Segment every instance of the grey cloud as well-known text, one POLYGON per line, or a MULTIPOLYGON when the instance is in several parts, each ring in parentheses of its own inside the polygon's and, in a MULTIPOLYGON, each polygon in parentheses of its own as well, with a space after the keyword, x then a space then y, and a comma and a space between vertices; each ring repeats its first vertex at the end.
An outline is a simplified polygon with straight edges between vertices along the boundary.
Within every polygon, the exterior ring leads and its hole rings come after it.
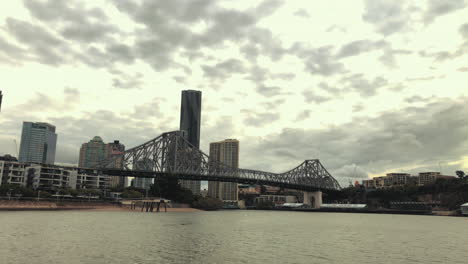
POLYGON ((259 127, 261 127, 265 125, 270 124, 280 118, 280 114, 278 113, 265 112, 263 113, 257 113, 250 111, 243 110, 242 112, 247 115, 245 119, 244 117, 243 123, 248 126, 259 127))
POLYGON ((370 81, 364 78, 364 76, 361 72, 360 74, 353 74, 353 75, 341 78, 340 82, 341 82, 349 89, 357 92, 361 95, 367 97, 372 96, 376 94, 378 89, 384 86, 388 85, 388 81, 381 77, 377 77, 370 81))
POLYGON ((424 20, 426 24, 433 22, 438 16, 446 15, 447 14, 466 7, 464 0, 450 0, 446 1, 434 0, 429 0, 428 4, 428 8, 426 11, 424 15, 424 20))
POLYGON ((287 99, 282 98, 271 101, 268 101, 261 104, 263 105, 265 110, 268 111, 272 111, 277 110, 279 106, 283 104, 286 100, 287 99))
POLYGON ((356 119, 348 123, 317 130, 311 129, 284 129, 280 134, 266 135, 259 144, 255 144, 249 149, 251 156, 262 155, 263 162, 267 161, 274 165, 272 169, 277 170, 283 170, 310 158, 319 158, 327 169, 336 177, 342 180, 351 176, 347 173, 354 173, 354 168, 349 166, 353 164, 362 169, 362 174, 383 172, 388 170, 398 172, 402 167, 432 165, 441 160, 452 161, 461 160, 466 155, 468 126, 466 126, 468 114, 468 108, 462 106, 467 105, 467 98, 455 101, 444 99, 419 107, 412 107, 390 112, 385 112, 376 117, 356 119), (281 150, 295 150, 296 159, 287 155, 276 155, 281 150))
POLYGON ((143 83, 142 79, 143 75, 137 72, 134 76, 120 72, 112 79, 113 84, 112 84, 114 88, 123 89, 140 89, 143 83))
POLYGON ((407 81, 427 81, 437 79, 444 78, 445 76, 446 75, 442 75, 438 76, 430 76, 415 78, 406 78, 407 81))
POLYGON ((347 44, 341 47, 341 48, 337 55, 338 58, 341 58, 358 55, 362 53, 369 52, 375 49, 380 49, 386 47, 388 44, 384 41, 378 41, 362 40, 358 40, 347 44))
POLYGON ((414 96, 406 98, 405 99, 406 102, 411 104, 414 103, 420 103, 422 102, 427 103, 432 99, 431 97, 427 98, 422 97, 418 95, 417 95, 415 96, 414 96))
POLYGON ((376 27, 377 31, 381 33, 386 36, 400 31, 406 28, 410 21, 410 17, 403 7, 401 1, 385 0, 378 1, 372 0, 366 0, 365 3, 366 8, 363 16, 363 20, 372 24, 376 27))
POLYGON ((310 14, 304 9, 299 9, 295 11, 294 15, 297 16, 307 18, 311 17, 310 16, 310 14))
POLYGON ((324 96, 319 95, 312 90, 310 89, 308 90, 306 90, 302 93, 306 102, 309 103, 313 103, 320 104, 327 101, 331 100, 332 98, 324 96))
POLYGON ((466 39, 468 40, 468 23, 464 23, 466 24, 461 25, 459 29, 460 34, 466 39))
POLYGON ((166 100, 163 98, 154 98, 149 102, 145 102, 134 107, 134 111, 132 113, 128 113, 128 117, 129 117, 133 120, 146 120, 156 118, 161 119, 165 116, 161 110, 161 104, 166 100))
POLYGON ((365 108, 363 104, 356 104, 358 105, 354 105, 352 109, 353 112, 360 112, 365 109, 365 108))
POLYGON ((457 70, 457 71, 462 72, 468 72, 468 67, 462 67, 458 69, 457 70))
POLYGON ((467 53, 468 53, 468 41, 466 41, 466 42, 460 45, 457 50, 453 51, 447 51, 431 52, 421 51, 420 50, 419 55, 423 57, 434 58, 434 61, 441 63, 446 61, 448 60, 452 60, 462 56, 467 53))
POLYGON ((388 47, 384 49, 383 55, 379 57, 379 61, 381 61, 384 65, 388 67, 393 68, 397 67, 396 59, 396 55, 404 55, 411 54, 414 52, 407 50, 397 49, 393 49, 390 47, 388 47))
POLYGON ((267 86, 261 85, 257 87, 256 90, 258 93, 266 97, 271 97, 282 94, 281 93, 281 88, 276 86, 267 86))
POLYGON ((223 80, 231 77, 232 74, 241 73, 245 72, 245 68, 240 60, 234 59, 230 59, 216 64, 212 66, 204 65, 202 67, 203 73, 204 71, 204 76, 211 79, 219 80, 223 80))
POLYGON ((38 61, 41 63, 53 65, 58 65, 66 62, 67 55, 72 53, 67 47, 66 43, 54 36, 43 28, 30 23, 12 18, 6 18, 6 27, 9 33, 15 37, 17 41, 29 48, 30 55, 37 56, 37 57, 33 59, 38 61))
POLYGON ((295 120, 298 121, 302 121, 309 118, 311 113, 311 111, 309 110, 305 110, 301 112, 297 115, 297 116, 295 120))
POLYGON ((86 42, 92 42, 100 40, 107 37, 108 35, 119 32, 117 28, 106 23, 107 17, 102 10, 96 8, 88 9, 81 4, 69 4, 72 2, 56 0, 49 0, 44 2, 32 0, 24 0, 25 6, 33 16, 42 21, 56 23, 55 25, 58 31, 65 37, 72 40, 76 40, 86 42))
POLYGON ((318 48, 307 48, 300 44, 296 43, 290 48, 290 52, 295 55, 299 58, 303 60, 305 65, 305 70, 311 74, 316 75, 316 74, 325 76, 329 76, 340 73, 344 73, 345 71, 343 63, 339 62, 332 54, 332 46, 326 46, 318 48))

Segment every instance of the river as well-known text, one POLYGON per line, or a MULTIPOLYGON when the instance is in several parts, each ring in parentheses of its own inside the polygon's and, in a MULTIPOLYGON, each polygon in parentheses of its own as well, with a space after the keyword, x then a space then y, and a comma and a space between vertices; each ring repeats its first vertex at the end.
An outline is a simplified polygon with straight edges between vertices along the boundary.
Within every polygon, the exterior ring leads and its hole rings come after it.
POLYGON ((468 218, 425 216, 294 212, 272 211, 238 211, 149 213, 133 212, 53 211, 29 212, 0 212, 0 263, 76 264, 91 263, 153 264, 162 263, 393 263, 468 263, 468 218))

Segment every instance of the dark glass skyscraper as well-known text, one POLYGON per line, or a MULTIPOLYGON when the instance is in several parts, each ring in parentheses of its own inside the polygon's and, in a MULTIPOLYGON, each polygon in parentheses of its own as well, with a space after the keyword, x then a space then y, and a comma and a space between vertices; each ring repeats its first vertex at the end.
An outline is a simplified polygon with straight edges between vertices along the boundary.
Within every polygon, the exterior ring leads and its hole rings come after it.
MULTIPOLYGON (((180 130, 186 131, 186 138, 191 144, 197 148, 199 148, 200 144, 200 135, 201 113, 201 91, 189 90, 182 91, 181 104, 180 130)), ((200 194, 200 181, 182 180, 180 182, 182 187, 191 190, 193 194, 200 194)))
POLYGON ((201 98, 202 94, 201 91, 189 90, 182 91, 181 104, 180 129, 186 131, 187 140, 193 145, 198 148, 200 144, 200 135, 201 113, 201 98))

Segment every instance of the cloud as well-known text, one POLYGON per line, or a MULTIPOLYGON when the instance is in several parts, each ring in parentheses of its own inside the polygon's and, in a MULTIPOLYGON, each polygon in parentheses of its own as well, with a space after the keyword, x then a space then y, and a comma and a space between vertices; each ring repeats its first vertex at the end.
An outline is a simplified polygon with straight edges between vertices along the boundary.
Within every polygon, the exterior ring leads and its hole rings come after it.
POLYGON ((319 158, 326 168, 337 178, 341 181, 346 180, 354 174, 354 163, 357 167, 358 177, 365 177, 366 174, 390 171, 400 172, 401 168, 412 167, 431 166, 441 160, 449 162, 461 160, 466 153, 468 128, 467 124, 468 108, 462 107, 468 103, 467 97, 459 100, 439 99, 419 107, 410 107, 383 113, 376 117, 360 118, 344 124, 321 129, 305 129, 295 128, 283 129, 280 133, 265 135, 259 143, 248 142, 243 144, 250 144, 249 155, 254 156, 262 156, 262 162, 258 162, 258 166, 267 163, 273 164, 270 169, 274 171, 283 170, 298 164, 303 160, 313 158, 319 158), (295 158, 281 152, 294 150, 295 158))
POLYGON ((121 89, 140 89, 143 83, 142 79, 143 77, 142 73, 137 73, 133 75, 131 75, 118 71, 112 71, 115 77, 112 80, 112 85, 114 88, 121 89))
POLYGON ((295 11, 294 14, 296 16, 307 18, 310 18, 310 14, 304 9, 299 9, 295 11))
POLYGON ((211 66, 207 65, 203 65, 202 68, 205 77, 210 79, 222 81, 229 78, 234 74, 240 73, 244 73, 245 69, 242 62, 240 60, 236 59, 228 59, 228 60, 221 62, 211 66))
POLYGON ((298 121, 302 121, 309 118, 311 113, 311 111, 309 110, 305 110, 301 112, 297 115, 297 116, 295 120, 298 121))
POLYGON ((386 36, 399 32, 407 28, 410 22, 410 18, 409 13, 405 11, 403 3, 401 1, 385 0, 376 1, 374 0, 365 0, 365 12, 362 16, 363 20, 374 25, 377 31, 386 36))
POLYGON ((387 43, 383 41, 379 41, 361 40, 357 40, 342 46, 337 55, 338 58, 343 58, 358 55, 362 53, 369 52, 375 49, 381 49, 387 46, 388 45, 387 43))
POLYGON ((340 79, 340 83, 344 84, 347 89, 357 92, 361 95, 367 97, 376 95, 378 89, 385 86, 389 84, 387 80, 382 77, 377 77, 370 81, 366 79, 362 73, 354 74, 350 76, 344 77, 340 79))
POLYGON ((267 124, 270 124, 275 121, 279 120, 281 114, 277 113, 267 112, 262 113, 258 113, 251 111, 245 110, 241 110, 242 113, 246 115, 246 118, 244 118, 243 123, 248 126, 259 127, 261 127, 267 124))
POLYGON ((42 21, 52 23, 62 36, 68 39, 73 40, 80 41, 85 43, 90 42, 95 42, 106 38, 110 35, 118 32, 117 28, 107 23, 108 18, 101 9, 96 8, 88 9, 80 3, 69 4, 72 2, 56 0, 41 1, 29 0, 24 0, 24 5, 34 17, 42 21))
POLYGON ((42 27, 23 21, 12 18, 6 18, 6 30, 13 35, 19 43, 29 48, 30 52, 29 56, 43 64, 56 65, 66 63, 68 54, 72 53, 67 47, 66 43, 53 35, 42 27))
POLYGON ((468 67, 462 67, 458 69, 457 70, 457 71, 462 72, 468 72, 468 67))
POLYGON ((281 88, 277 86, 267 86, 261 85, 257 87, 256 90, 260 95, 267 97, 271 97, 282 94, 281 93, 281 88))
POLYGON ((319 95, 312 90, 310 88, 309 90, 305 90, 302 94, 304 97, 305 102, 309 103, 313 103, 320 104, 327 101, 331 100, 333 98, 319 95))
POLYGON ((427 25, 428 24, 432 22, 438 17, 455 11, 461 9, 465 8, 466 4, 465 4, 464 0, 453 0, 445 1, 433 0, 429 0, 428 5, 428 7, 424 15, 424 21, 427 25))
POLYGON ((340 62, 333 56, 332 52, 333 46, 326 46, 318 48, 308 48, 298 42, 290 48, 290 52, 295 55, 299 58, 303 60, 305 65, 305 71, 309 72, 310 74, 315 75, 331 76, 336 74, 345 72, 344 64, 340 62))
POLYGON ((461 25, 459 29, 459 33, 466 39, 468 40, 468 23, 464 23, 466 24, 461 25))

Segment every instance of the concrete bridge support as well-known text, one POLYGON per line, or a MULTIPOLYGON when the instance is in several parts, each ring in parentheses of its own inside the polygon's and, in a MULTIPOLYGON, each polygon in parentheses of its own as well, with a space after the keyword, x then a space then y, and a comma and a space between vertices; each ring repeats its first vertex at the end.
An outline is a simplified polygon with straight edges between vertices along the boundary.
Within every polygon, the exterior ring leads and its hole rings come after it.
POLYGON ((317 191, 315 192, 303 192, 304 196, 303 203, 309 205, 313 208, 317 209, 321 207, 322 203, 322 193, 321 191, 317 191))

